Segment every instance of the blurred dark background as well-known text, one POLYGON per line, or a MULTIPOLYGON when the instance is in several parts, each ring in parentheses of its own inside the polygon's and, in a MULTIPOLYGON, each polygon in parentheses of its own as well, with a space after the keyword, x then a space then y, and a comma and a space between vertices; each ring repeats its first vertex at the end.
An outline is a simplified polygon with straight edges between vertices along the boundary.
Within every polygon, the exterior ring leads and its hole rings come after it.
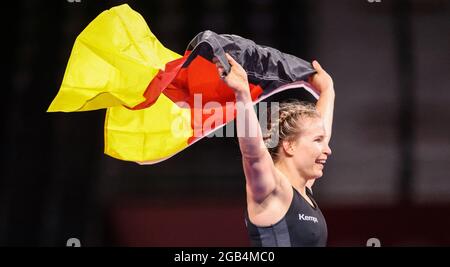
POLYGON ((70 113, 46 113, 47 108, 58 91, 75 37, 103 10, 126 2, 145 18, 152 31, 167 48, 182 54, 189 42, 198 32, 209 29, 219 33, 234 33, 310 61, 316 58, 334 79, 336 92, 334 133, 331 143, 333 154, 327 165, 324 177, 317 181, 314 188, 316 198, 327 220, 330 246, 365 246, 368 238, 378 238, 383 246, 450 246, 450 73, 450 0, 383 0, 377 1, 357 0, 333 1, 329 0, 281 1, 270 0, 208 1, 161 0, 157 1, 30 1, 12 1, 4 11, 4 52, 2 62, 6 80, 2 90, 2 112, 0 188, 0 246, 65 246, 68 238, 80 238, 82 246, 249 246, 243 219, 245 204, 245 184, 237 140, 233 138, 206 138, 174 157, 157 165, 144 166, 117 160, 103 154, 103 126, 105 111, 70 113))

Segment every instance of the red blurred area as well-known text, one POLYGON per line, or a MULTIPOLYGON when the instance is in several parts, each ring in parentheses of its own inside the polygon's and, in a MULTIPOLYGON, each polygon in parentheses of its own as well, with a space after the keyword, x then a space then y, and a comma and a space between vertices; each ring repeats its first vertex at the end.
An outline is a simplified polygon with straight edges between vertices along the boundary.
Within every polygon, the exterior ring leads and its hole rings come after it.
MULTIPOLYGON (((145 202, 137 201, 126 201, 116 204, 112 210, 112 228, 115 244, 121 246, 147 246, 208 247, 225 246, 236 247, 249 246, 244 219, 244 204, 233 202, 221 202, 216 200, 194 201, 189 200, 166 203, 149 201, 145 202)), ((322 207, 323 212, 327 220, 329 234, 328 239, 328 246, 365 246, 368 238, 378 238, 383 246, 450 246, 450 231, 446 231, 450 225, 450 205, 439 205, 425 206, 374 206, 322 207)))
POLYGON ((117 246, 170 246, 191 247, 214 246, 249 246, 246 229, 244 221, 244 207, 238 203, 230 203, 218 202, 214 200, 200 202, 188 200, 169 203, 161 203, 134 201, 127 201, 116 205, 112 210, 113 235, 117 246))

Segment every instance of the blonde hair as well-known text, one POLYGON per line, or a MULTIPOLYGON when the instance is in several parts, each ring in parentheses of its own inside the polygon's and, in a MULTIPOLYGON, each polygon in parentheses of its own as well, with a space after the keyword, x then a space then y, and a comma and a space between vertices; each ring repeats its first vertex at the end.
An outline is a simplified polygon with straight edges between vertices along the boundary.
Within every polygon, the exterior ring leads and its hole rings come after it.
POLYGON ((279 158, 279 149, 282 145, 283 141, 294 141, 301 133, 304 129, 304 118, 320 118, 320 114, 316 110, 315 104, 296 100, 289 100, 289 101, 280 103, 278 108, 275 110, 269 111, 271 115, 268 119, 274 118, 274 112, 278 112, 278 119, 269 122, 270 127, 268 127, 268 131, 263 135, 264 142, 272 158, 276 162, 279 158))

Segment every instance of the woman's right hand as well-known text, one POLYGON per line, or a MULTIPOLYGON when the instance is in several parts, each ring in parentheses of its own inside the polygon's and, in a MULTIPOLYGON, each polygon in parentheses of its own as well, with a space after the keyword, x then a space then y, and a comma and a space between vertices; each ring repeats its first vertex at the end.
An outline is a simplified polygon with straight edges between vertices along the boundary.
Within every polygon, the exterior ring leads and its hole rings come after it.
MULTIPOLYGON (((224 82, 233 90, 236 95, 249 92, 249 86, 248 81, 247 74, 241 65, 237 62, 227 53, 225 53, 231 67, 231 69, 228 75, 223 78, 224 82)), ((220 77, 223 77, 224 68, 220 63, 217 58, 214 58, 213 61, 216 65, 220 77)))

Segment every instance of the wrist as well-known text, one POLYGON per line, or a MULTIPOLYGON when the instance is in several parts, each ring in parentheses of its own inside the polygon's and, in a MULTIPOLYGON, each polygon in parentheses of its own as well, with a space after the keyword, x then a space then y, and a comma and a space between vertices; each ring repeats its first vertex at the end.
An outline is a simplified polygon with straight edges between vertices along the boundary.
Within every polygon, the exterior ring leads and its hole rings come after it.
POLYGON ((245 89, 247 90, 243 90, 235 91, 235 97, 237 102, 240 101, 245 102, 252 101, 250 93, 249 88, 245 89))
POLYGON ((334 87, 333 85, 329 86, 328 86, 321 90, 321 94, 325 93, 328 94, 333 95, 335 94, 334 87))

